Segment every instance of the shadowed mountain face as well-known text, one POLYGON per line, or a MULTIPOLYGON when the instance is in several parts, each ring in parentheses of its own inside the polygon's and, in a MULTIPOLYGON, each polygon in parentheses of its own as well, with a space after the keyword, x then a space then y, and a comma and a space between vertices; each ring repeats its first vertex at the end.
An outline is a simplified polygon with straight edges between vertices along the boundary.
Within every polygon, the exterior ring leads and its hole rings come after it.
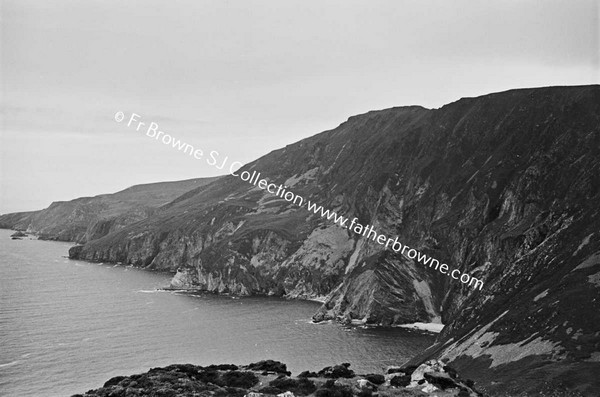
POLYGON ((54 202, 45 210, 0 215, 0 228, 7 228, 30 231, 37 234, 42 239, 66 241, 72 241, 82 243, 98 238, 155 214, 157 208, 169 202, 188 191, 211 182, 217 178, 201 178, 190 180, 137 185, 113 194, 106 194, 93 197, 84 197, 69 201, 54 202))
POLYGON ((396 108, 355 116, 336 128, 270 153, 242 168, 289 187, 294 193, 383 233, 484 281, 483 290, 477 290, 389 249, 234 176, 228 176, 183 194, 148 218, 70 250, 71 258, 129 263, 141 267, 177 271, 172 286, 241 294, 275 294, 303 298, 328 297, 314 319, 360 320, 365 323, 388 325, 441 319, 446 326, 436 345, 415 360, 440 357, 493 392, 537 391, 544 387, 578 389, 586 394, 600 393, 600 358, 600 124, 600 86, 517 90, 461 100, 432 111, 419 107, 396 108))

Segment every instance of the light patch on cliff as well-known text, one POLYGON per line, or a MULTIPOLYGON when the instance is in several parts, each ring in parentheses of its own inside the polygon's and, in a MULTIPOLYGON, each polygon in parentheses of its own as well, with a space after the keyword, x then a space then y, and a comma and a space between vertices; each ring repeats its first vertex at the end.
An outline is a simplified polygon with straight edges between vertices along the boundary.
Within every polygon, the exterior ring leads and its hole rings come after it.
POLYGON ((586 236, 577 249, 573 254, 573 256, 576 256, 582 248, 589 244, 590 240, 594 233, 589 234, 591 235, 586 236))
POLYGON ((220 229, 215 233, 215 236, 230 236, 232 235, 243 226, 246 221, 240 221, 237 225, 232 222, 228 222, 224 223, 220 229))
POLYGON ((523 341, 515 343, 482 348, 478 351, 468 351, 464 353, 474 357, 484 355, 490 355, 492 360, 491 368, 504 364, 517 361, 526 357, 534 355, 541 355, 558 353, 559 343, 543 340, 541 336, 529 342, 523 341))
POLYGON ((442 357, 451 361, 461 356, 468 356, 474 358, 488 356, 492 359, 491 368, 504 364, 517 361, 526 357, 533 355, 553 355, 559 352, 560 343, 544 340, 539 336, 533 340, 531 337, 519 342, 500 345, 490 346, 495 340, 499 333, 495 332, 487 332, 494 323, 508 312, 507 310, 495 320, 480 329, 467 340, 461 343, 455 343, 446 349, 442 357))
POLYGON ((517 221, 519 212, 519 205, 520 201, 513 191, 507 190, 504 195, 504 200, 503 200, 499 215, 499 219, 507 215, 508 215, 508 219, 506 222, 507 225, 512 225, 517 221))
POLYGON ((447 347, 445 349, 441 356, 441 358, 452 360, 456 358, 460 355, 472 345, 478 342, 478 341, 488 330, 493 324, 507 314, 508 309, 495 319, 475 332, 471 331, 471 332, 447 347), (468 337, 470 333, 472 336, 468 337))
POLYGON ((353 252, 348 261, 347 268, 346 266, 345 273, 347 274, 351 272, 356 266, 358 263, 358 259, 366 240, 364 239, 360 239, 356 242, 356 246, 353 252))
POLYGON ((421 299, 430 317, 432 323, 441 323, 441 318, 436 310, 432 300, 432 294, 428 284, 426 281, 421 281, 413 280, 413 286, 416 292, 421 299))
POLYGON ((304 181, 308 182, 315 179, 315 176, 319 169, 319 167, 315 167, 300 175, 299 176, 295 175, 287 179, 284 183, 285 186, 292 187, 298 183, 302 181, 304 181))
POLYGON ((252 212, 252 214, 271 213, 276 213, 280 210, 281 206, 279 205, 273 205, 273 203, 282 203, 286 204, 288 202, 284 199, 280 198, 266 191, 265 190, 263 195, 257 202, 257 206, 256 210, 252 212))
POLYGON ((592 275, 588 276, 588 282, 593 284, 597 287, 600 287, 600 272, 599 272, 592 275))
POLYGON ((600 352, 592 352, 590 358, 584 361, 593 362, 600 362, 600 352))
POLYGON ((539 294, 535 297, 534 297, 533 301, 536 302, 540 299, 541 299, 548 295, 548 293, 549 289, 546 289, 546 290, 539 294))
POLYGON ((597 252, 589 257, 578 265, 573 271, 585 269, 592 267, 596 265, 600 264, 600 252, 597 252))
POLYGON ((432 323, 414 322, 416 323, 408 324, 404 324, 397 326, 401 328, 415 329, 422 330, 435 333, 440 333, 444 327, 444 324, 438 323, 432 323))
POLYGON ((170 288, 190 288, 193 284, 193 280, 189 273, 187 269, 182 270, 177 270, 177 273, 173 277, 170 282, 170 288))
POLYGON ((332 225, 324 228, 318 228, 312 231, 303 244, 284 264, 287 265, 297 262, 301 262, 306 266, 312 264, 312 266, 318 268, 323 264, 332 264, 345 257, 353 248, 353 240, 349 238, 346 231, 336 226, 332 225))

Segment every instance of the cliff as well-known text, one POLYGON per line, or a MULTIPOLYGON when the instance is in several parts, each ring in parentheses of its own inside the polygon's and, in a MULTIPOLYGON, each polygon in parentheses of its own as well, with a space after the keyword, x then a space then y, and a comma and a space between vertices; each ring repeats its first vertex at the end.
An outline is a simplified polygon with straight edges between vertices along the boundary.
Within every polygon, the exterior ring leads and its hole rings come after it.
POLYGON ((116 193, 99 195, 94 197, 84 197, 69 201, 54 202, 45 210, 0 215, 0 228, 23 230, 36 234, 41 239, 77 242, 82 243, 98 238, 155 214, 158 208, 188 191, 213 181, 217 178, 199 178, 190 180, 136 185, 116 193))
POLYGON ((406 106, 354 116, 336 128, 275 151, 243 167, 242 171, 257 171, 274 183, 287 185, 294 193, 375 229, 485 282, 482 290, 475 289, 341 227, 331 221, 230 175, 184 194, 147 218, 70 250, 71 258, 125 263, 147 268, 176 271, 172 287, 240 294, 271 294, 304 298, 328 297, 314 319, 335 319, 379 325, 440 321, 446 325, 436 344, 414 362, 440 357, 491 392, 513 394, 570 388, 589 396, 600 394, 600 333, 599 270, 600 260, 600 86, 582 86, 515 90, 460 100, 435 110, 406 106))

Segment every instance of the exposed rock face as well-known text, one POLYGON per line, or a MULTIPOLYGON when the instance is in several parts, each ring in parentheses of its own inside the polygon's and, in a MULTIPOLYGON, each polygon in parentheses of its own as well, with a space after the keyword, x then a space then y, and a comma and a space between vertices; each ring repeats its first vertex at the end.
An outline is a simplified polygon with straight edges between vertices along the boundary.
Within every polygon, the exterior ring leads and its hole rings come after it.
POLYGON ((215 178, 202 178, 190 180, 137 185, 113 194, 106 194, 93 197, 84 197, 64 202, 54 202, 46 209, 39 211, 25 212, 0 215, 0 228, 4 228, 27 231, 38 235, 40 239, 78 242, 83 243, 98 238, 153 215, 157 212, 157 208, 173 200, 186 192, 215 180, 215 178))
POLYGON ((394 238, 484 282, 483 290, 476 290, 337 225, 332 222, 232 176, 188 192, 151 217, 71 250, 71 258, 121 262, 149 268, 177 271, 172 286, 242 294, 270 294, 311 298, 329 296, 315 318, 383 324, 442 320, 447 326, 435 346, 414 362, 442 357, 467 375, 510 393, 547 387, 577 389, 588 395, 600 394, 600 348, 600 212, 600 86, 518 90, 461 100, 432 111, 419 107, 394 108, 355 116, 336 128, 271 153, 242 168, 287 186, 299 195, 394 238))

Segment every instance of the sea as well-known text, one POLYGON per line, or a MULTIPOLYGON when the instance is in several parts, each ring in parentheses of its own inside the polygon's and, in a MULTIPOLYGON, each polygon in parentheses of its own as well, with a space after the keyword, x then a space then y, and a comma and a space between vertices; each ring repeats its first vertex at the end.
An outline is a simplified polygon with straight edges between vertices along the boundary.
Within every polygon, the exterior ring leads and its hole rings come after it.
POLYGON ((101 387, 110 377, 145 372, 151 368, 177 363, 204 365, 224 363, 245 364, 265 359, 283 361, 294 374, 307 370, 316 371, 326 366, 348 362, 357 373, 381 372, 387 365, 399 365, 434 342, 434 335, 407 329, 346 327, 336 323, 312 324, 311 317, 319 307, 320 303, 269 297, 234 297, 209 294, 194 295, 160 290, 169 284, 170 275, 107 263, 92 263, 67 259, 68 249, 74 244, 31 239, 11 240, 12 231, 0 229, 0 396, 11 397, 45 396, 68 396, 101 387))

